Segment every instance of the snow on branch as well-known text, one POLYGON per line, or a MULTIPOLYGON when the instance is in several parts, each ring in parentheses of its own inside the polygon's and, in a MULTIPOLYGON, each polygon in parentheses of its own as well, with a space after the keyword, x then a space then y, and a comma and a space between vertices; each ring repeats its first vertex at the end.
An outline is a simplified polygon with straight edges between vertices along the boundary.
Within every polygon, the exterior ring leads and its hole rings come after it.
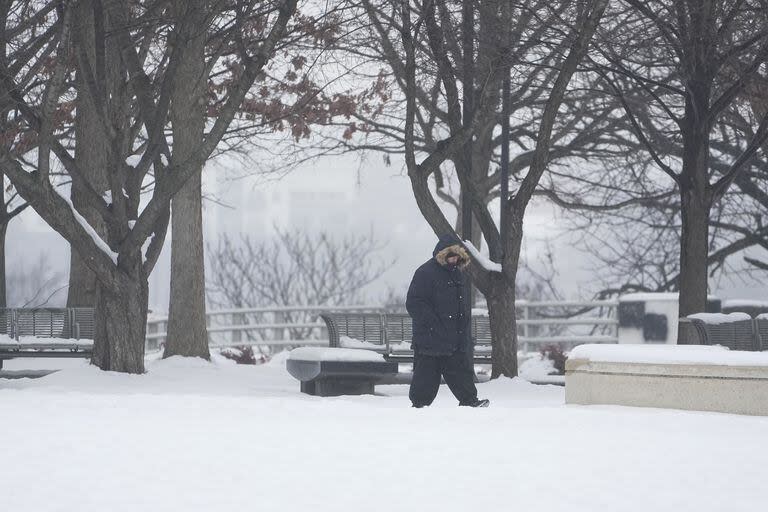
POLYGON ((486 270, 490 272, 502 272, 502 267, 500 263, 494 262, 484 255, 473 245, 471 241, 465 240, 463 242, 465 246, 469 251, 474 259, 479 262, 482 267, 486 270))
POLYGON ((68 204, 76 220, 89 235, 99 249, 112 259, 115 265, 117 265, 118 254, 111 250, 108 244, 104 241, 90 224, 77 210, 72 203, 70 199, 64 196, 54 189, 54 192, 64 201, 68 204))

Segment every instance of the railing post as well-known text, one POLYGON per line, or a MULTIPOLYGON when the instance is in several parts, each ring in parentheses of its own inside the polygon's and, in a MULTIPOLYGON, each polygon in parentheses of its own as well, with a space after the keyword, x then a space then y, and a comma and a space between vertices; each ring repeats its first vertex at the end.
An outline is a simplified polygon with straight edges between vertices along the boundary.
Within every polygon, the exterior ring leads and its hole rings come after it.
MULTIPOLYGON (((523 344, 523 352, 528 353, 530 349, 529 345, 530 345, 529 339, 530 337, 530 325, 526 322, 523 326, 523 336, 527 339, 523 344)), ((530 316, 528 303, 526 302, 523 307, 523 316, 524 320, 529 320, 530 316)))
MULTIPOLYGON (((287 325, 289 323, 290 313, 289 311, 278 311, 275 320, 275 324, 283 324, 287 325)), ((299 341, 297 340, 293 340, 292 335, 290 328, 284 327, 278 329, 280 333, 280 341, 299 341)), ((276 341, 278 340, 276 336, 273 336, 273 340, 276 341)))
POLYGON ((74 338, 80 340, 79 325, 76 321, 76 316, 75 309, 71 308, 67 308, 67 314, 69 325, 69 336, 74 338))
MULTIPOLYGON (((156 337, 152 339, 145 339, 145 350, 149 351, 154 350, 158 347, 159 341, 156 337)), ((158 332, 158 323, 157 323, 149 319, 147 326, 147 335, 154 334, 158 332)))
MULTIPOLYGON (((237 344, 241 343, 242 339, 242 331, 238 330, 230 331, 231 335, 231 341, 233 344, 237 344)), ((234 313, 232 316, 232 325, 244 325, 243 317, 243 313, 234 313)))
POLYGON ((387 355, 391 354, 390 344, 389 339, 387 325, 387 315, 384 313, 380 315, 380 336, 383 340, 386 352, 387 355))

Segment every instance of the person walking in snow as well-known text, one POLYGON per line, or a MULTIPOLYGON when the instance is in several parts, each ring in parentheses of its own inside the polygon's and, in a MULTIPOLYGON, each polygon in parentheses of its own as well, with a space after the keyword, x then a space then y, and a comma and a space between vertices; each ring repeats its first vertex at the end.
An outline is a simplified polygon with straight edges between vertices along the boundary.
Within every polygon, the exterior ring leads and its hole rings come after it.
POLYGON ((414 407, 418 408, 430 405, 436 397, 442 376, 461 406, 484 407, 489 406, 489 400, 478 400, 472 365, 467 354, 471 347, 471 317, 468 306, 469 297, 465 297, 465 279, 462 272, 470 263, 469 256, 458 238, 452 234, 440 238, 434 250, 432 258, 417 269, 411 282, 407 295, 406 308, 412 319, 412 344, 414 351, 414 363, 413 376, 409 392, 409 397, 414 407))

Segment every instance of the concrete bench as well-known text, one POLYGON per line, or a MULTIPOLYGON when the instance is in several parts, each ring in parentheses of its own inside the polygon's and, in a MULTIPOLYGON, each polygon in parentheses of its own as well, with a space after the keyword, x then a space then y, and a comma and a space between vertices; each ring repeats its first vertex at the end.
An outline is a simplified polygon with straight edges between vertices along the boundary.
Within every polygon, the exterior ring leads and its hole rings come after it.
MULTIPOLYGON (((325 323, 328 331, 330 347, 368 349, 382 354, 388 362, 413 362, 413 351, 411 346, 412 334, 412 319, 408 314, 396 313, 360 313, 328 312, 319 315, 325 323)), ((479 364, 491 364, 491 342, 490 319, 486 316, 473 315, 471 322, 472 329, 471 334, 474 347, 474 363, 479 364)))
POLYGON ((566 362, 565 395, 567 404, 605 404, 707 411, 753 415, 768 415, 768 352, 731 351, 723 347, 690 345, 686 346, 668 345, 582 345, 574 349, 566 362))
POLYGON ((397 363, 385 361, 381 354, 372 351, 353 349, 303 347, 292 350, 285 365, 289 373, 300 382, 300 390, 304 393, 317 396, 331 396, 373 394, 375 384, 383 378, 396 374, 398 370, 397 363))

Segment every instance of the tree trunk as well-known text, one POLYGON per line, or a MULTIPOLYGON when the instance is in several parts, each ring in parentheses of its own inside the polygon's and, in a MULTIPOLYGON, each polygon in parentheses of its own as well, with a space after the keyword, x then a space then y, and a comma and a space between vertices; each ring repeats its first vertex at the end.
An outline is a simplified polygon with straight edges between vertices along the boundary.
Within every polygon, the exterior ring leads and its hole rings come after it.
MULTIPOLYGON (((707 258, 709 250, 708 235, 709 218, 711 207, 711 194, 709 182, 709 166, 710 140, 709 127, 706 120, 711 93, 710 81, 701 79, 690 81, 687 88, 686 110, 682 132, 683 136, 683 165, 680 177, 681 211, 682 228, 681 233, 679 301, 679 317, 695 314, 706 310, 708 271, 707 258)), ((688 337, 693 334, 688 330, 678 330, 678 344, 688 344, 695 341, 688 337)))
POLYGON ((91 362, 103 370, 137 374, 144 373, 144 363, 148 294, 148 282, 139 257, 130 274, 118 270, 118 277, 110 288, 98 283, 96 297, 94 351, 91 362))
POLYGON ((7 308, 6 272, 6 253, 5 248, 8 223, 4 221, 0 221, 0 308, 7 308))
MULTIPOLYGON (((168 330, 168 336, 163 357, 178 355, 210 359, 206 326, 204 257, 202 218, 201 167, 174 197, 172 203, 171 279, 168 330)), ((192 16, 194 32, 179 34, 180 43, 186 48, 181 62, 171 107, 171 114, 173 134, 173 164, 182 163, 192 156, 203 140, 205 119, 204 93, 206 84, 204 51, 205 45, 205 2, 200 0, 179 0, 176 5, 177 16, 192 16)))
POLYGON ((503 375, 510 378, 518 376, 518 363, 517 356, 518 344, 515 301, 515 286, 523 235, 523 216, 513 212, 509 216, 508 231, 504 246, 503 273, 491 273, 491 282, 486 291, 486 300, 488 305, 492 338, 492 379, 503 375))
MULTIPOLYGON (((102 192, 108 190, 107 162, 109 141, 83 78, 79 72, 76 77, 77 89, 75 127, 75 160, 81 172, 95 190, 102 192)), ((95 276, 75 250, 70 248, 70 265, 67 307, 94 307, 97 293, 97 284, 95 276)), ((78 25, 78 44, 83 45, 93 67, 95 62, 94 25, 94 12, 91 0, 86 0, 77 5, 78 25)), ((100 236, 106 236, 106 228, 98 212, 85 202, 81 183, 77 180, 72 180, 71 195, 73 204, 100 236)))
POLYGON ((174 198, 172 208, 171 275, 168 333, 163 357, 178 355, 210 359, 208 344, 206 324, 204 262, 203 245, 201 198, 201 178, 199 174, 192 178, 174 198))
MULTIPOLYGON (((98 285, 95 277, 76 251, 70 248, 70 264, 68 292, 66 306, 70 308, 77 307, 95 307, 97 292, 98 285)), ((76 193, 73 190, 73 204, 76 193)))
MULTIPOLYGON (((679 304, 679 316, 683 317, 695 313, 704 312, 706 308, 708 281, 708 271, 707 258, 709 250, 708 233, 710 209, 707 199, 703 198, 692 190, 684 190, 681 194, 682 231, 681 236, 679 304)), ((685 334, 693 334, 688 330, 679 331, 678 344, 687 344, 696 343, 685 334)))
POLYGON ((500 277, 493 283, 486 298, 489 312, 492 343, 492 371, 491 378, 497 378, 501 376, 516 377, 518 373, 517 350, 518 346, 515 304, 515 292, 514 281, 511 285, 500 277))

